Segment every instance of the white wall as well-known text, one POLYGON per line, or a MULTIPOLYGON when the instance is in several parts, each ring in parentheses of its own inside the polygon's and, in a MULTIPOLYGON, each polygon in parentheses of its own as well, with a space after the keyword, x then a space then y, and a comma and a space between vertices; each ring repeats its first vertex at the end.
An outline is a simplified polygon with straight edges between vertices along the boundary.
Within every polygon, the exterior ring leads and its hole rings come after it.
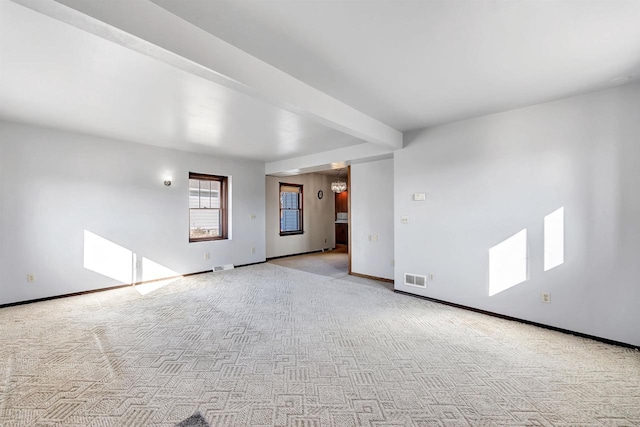
POLYGON ((326 175, 313 173, 294 176, 280 177, 266 176, 266 254, 267 258, 310 252, 335 247, 335 203, 334 194, 329 187, 333 177, 326 175), (304 234, 279 236, 279 182, 298 184, 303 184, 303 220, 304 234), (318 199, 317 193, 321 189, 325 195, 322 199, 318 199))
POLYGON ((352 165, 350 177, 351 181, 351 238, 352 272, 381 278, 394 279, 393 256, 394 228, 393 215, 394 215, 393 159, 372 162, 352 165))
POLYGON ((405 136, 405 149, 395 153, 395 285, 397 289, 515 317, 640 346, 640 132, 640 85, 636 84, 414 132, 405 136), (526 281, 493 296, 488 295, 489 249, 526 227, 528 234, 528 269, 526 281), (562 206, 565 212, 565 263, 545 273, 543 266, 543 221, 545 216, 562 206), (404 272, 435 275, 425 291, 402 284, 404 272), (427 192, 426 202, 413 202, 410 195, 415 192, 427 192), (541 292, 551 292, 551 304, 541 304, 541 292), (409 215, 409 224, 400 224, 400 215, 409 215))
POLYGON ((0 172, 2 211, 1 217, 0 304, 108 287, 122 283, 122 271, 128 268, 121 254, 131 250, 144 265, 138 266, 136 278, 151 279, 173 273, 181 274, 209 270, 214 266, 228 263, 243 264, 263 261, 265 257, 264 198, 264 163, 233 160, 8 123, 0 121, 0 172), (188 243, 188 171, 231 176, 231 240, 188 243), (111 255, 93 258, 103 275, 85 268, 85 255, 92 257, 106 246, 111 255), (99 238, 100 246, 85 244, 85 230, 116 244, 109 244, 99 238), (174 177, 171 187, 163 186, 163 176, 168 173, 174 177), (36 283, 26 282, 26 273, 36 273, 36 283), (210 252, 210 260, 204 260, 204 252, 210 252))

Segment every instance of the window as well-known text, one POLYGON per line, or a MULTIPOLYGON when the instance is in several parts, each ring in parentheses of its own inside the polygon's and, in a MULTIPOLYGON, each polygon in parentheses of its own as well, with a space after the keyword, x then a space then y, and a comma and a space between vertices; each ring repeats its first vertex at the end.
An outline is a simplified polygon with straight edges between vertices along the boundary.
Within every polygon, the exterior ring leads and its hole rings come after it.
POLYGON ((284 235, 303 234, 303 208, 302 203, 303 189, 303 185, 294 184, 280 183, 280 235, 284 235))
POLYGON ((224 176, 207 175, 194 173, 189 172, 189 241, 192 242, 225 239, 227 238, 227 184, 228 178, 224 176))

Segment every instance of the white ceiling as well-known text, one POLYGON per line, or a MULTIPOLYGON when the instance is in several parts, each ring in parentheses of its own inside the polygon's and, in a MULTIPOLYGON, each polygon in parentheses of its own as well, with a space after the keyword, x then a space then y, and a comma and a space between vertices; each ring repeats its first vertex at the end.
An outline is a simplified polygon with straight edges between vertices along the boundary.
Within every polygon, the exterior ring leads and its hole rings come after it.
POLYGON ((0 23, 1 70, 0 78, 0 117, 11 120, 177 149, 269 161, 362 143, 362 141, 305 118, 189 73, 34 11, 9 2, 3 2, 0 23))
POLYGON ((640 1, 609 0, 569 1, 455 0, 404 1, 390 0, 361 1, 265 1, 151 0, 203 29, 349 105, 399 130, 404 131, 496 112, 607 87, 615 77, 640 74, 640 1))
POLYGON ((542 1, 450 0, 410 1, 290 1, 128 0, 0 0, 0 118, 190 151, 241 157, 278 164, 271 169, 296 171, 295 158, 307 168, 314 166, 312 155, 322 155, 322 164, 354 161, 361 152, 374 157, 393 151, 402 137, 398 132, 495 112, 611 86, 613 78, 640 75, 640 0, 542 1))

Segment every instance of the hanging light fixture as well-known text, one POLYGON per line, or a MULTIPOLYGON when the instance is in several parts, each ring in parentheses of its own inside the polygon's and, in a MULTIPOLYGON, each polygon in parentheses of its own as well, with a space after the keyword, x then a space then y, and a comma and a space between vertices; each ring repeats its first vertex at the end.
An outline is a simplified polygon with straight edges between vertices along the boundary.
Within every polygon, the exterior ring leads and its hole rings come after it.
POLYGON ((336 193, 340 193, 347 190, 347 183, 344 181, 340 179, 340 174, 341 170, 338 170, 338 176, 336 181, 332 182, 331 186, 331 190, 336 193))

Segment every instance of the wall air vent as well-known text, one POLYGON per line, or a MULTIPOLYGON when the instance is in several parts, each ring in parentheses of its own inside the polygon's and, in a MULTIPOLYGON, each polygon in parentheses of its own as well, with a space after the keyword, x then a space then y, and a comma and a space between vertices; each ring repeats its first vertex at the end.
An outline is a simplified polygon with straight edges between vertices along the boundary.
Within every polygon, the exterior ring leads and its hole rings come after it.
POLYGON ((426 276, 422 275, 411 274, 405 273, 404 276, 404 284, 407 285, 422 288, 426 288, 427 281, 426 276))

